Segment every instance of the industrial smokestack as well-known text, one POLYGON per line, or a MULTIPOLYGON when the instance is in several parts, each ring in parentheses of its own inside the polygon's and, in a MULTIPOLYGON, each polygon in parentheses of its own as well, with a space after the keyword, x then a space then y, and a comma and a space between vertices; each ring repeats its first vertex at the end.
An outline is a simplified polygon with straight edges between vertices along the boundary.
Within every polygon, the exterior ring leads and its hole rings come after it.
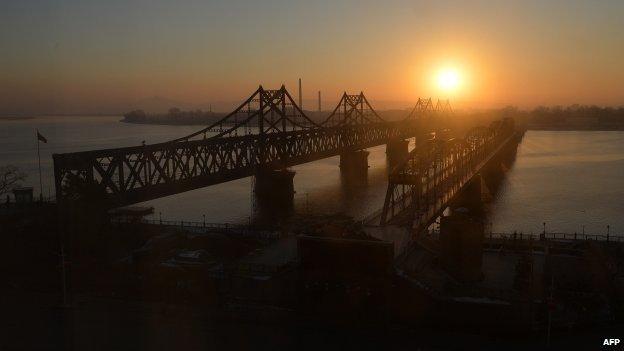
POLYGON ((303 112, 302 99, 302 87, 301 78, 299 78, 299 107, 303 112))
POLYGON ((321 105, 321 92, 319 89, 318 94, 318 107, 319 117, 320 115, 322 110, 321 105))

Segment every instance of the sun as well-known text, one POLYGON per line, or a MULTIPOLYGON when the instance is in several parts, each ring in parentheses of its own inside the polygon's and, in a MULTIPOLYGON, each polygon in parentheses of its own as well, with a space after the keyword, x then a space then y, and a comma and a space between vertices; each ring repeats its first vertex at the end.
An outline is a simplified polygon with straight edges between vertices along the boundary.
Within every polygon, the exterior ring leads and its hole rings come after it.
POLYGON ((446 68, 439 71, 437 77, 437 82, 438 86, 442 91, 447 92, 452 92, 456 90, 459 86, 461 82, 461 78, 458 71, 453 68, 446 68))

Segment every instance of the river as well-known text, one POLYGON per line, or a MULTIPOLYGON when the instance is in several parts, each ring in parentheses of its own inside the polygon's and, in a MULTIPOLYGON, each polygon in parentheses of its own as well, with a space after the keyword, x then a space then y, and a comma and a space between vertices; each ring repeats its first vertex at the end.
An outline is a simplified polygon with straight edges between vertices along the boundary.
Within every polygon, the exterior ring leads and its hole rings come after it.
MULTIPOLYGON (((548 231, 582 232, 584 225, 586 233, 605 233, 609 224, 611 233, 624 232, 624 151, 624 132, 570 131, 528 131, 518 149, 518 155, 490 206, 493 231, 540 232, 545 221, 548 231)), ((35 188, 35 194, 39 194, 36 129, 49 140, 47 144, 40 144, 44 196, 54 196, 52 154, 103 148, 139 145, 144 140, 148 143, 155 143, 186 135, 198 129, 198 126, 166 126, 120 123, 121 117, 60 117, 56 116, 17 120, 0 120, 0 165, 13 164, 29 175, 24 184, 35 188)), ((386 173, 385 146, 370 148, 368 178, 363 182, 350 184, 341 179, 338 156, 294 167, 295 211, 322 214, 341 213, 360 218, 382 207, 386 189, 386 173)), ((222 222, 245 223, 252 214, 252 179, 246 178, 142 203, 155 208, 155 217, 171 220, 197 221, 222 222)))
POLYGON ((581 233, 584 225, 585 233, 605 234, 609 224, 611 233, 624 234, 624 148, 624 131, 528 131, 519 146, 516 160, 503 182, 491 207, 493 231, 536 233, 542 232, 544 221, 548 232, 558 232, 581 233))

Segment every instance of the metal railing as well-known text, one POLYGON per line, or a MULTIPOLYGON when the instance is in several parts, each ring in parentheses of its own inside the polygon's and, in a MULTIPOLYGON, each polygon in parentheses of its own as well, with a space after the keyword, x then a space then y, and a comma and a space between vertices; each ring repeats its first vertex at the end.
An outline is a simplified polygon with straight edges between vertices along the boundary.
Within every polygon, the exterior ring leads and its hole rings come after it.
POLYGON ((218 223, 190 221, 179 221, 155 219, 137 219, 123 218, 112 218, 110 223, 119 225, 128 224, 139 224, 159 226, 179 229, 195 233, 202 234, 212 231, 217 231, 221 233, 236 234, 241 236, 245 236, 268 239, 278 239, 280 235, 279 231, 273 229, 259 228, 254 226, 228 223, 218 223))
POLYGON ((537 234, 513 233, 491 232, 484 235, 488 239, 522 240, 577 240, 588 241, 592 240, 595 241, 618 242, 624 242, 624 235, 606 234, 596 234, 574 233, 569 233, 549 232, 537 234))

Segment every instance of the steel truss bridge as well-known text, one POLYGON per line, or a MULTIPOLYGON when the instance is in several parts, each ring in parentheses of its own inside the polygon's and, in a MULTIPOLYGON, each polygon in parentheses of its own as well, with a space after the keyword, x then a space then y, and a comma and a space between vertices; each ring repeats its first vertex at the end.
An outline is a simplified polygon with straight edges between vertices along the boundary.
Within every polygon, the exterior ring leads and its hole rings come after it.
POLYGON ((82 196, 79 189, 94 185, 105 193, 107 207, 119 207, 254 175, 259 169, 266 168, 278 169, 309 162, 427 133, 435 129, 434 123, 443 119, 435 117, 450 112, 449 101, 438 101, 435 106, 430 99, 420 99, 411 112, 401 121, 386 121, 379 116, 362 93, 355 95, 343 94, 337 106, 327 118, 321 121, 315 121, 307 116, 295 102, 284 86, 275 90, 267 90, 260 86, 253 94, 231 113, 213 124, 195 133, 164 143, 53 155, 56 193, 59 203, 82 196))
POLYGON ((464 139, 451 139, 447 140, 433 139, 419 145, 411 152, 406 160, 394 168, 389 177, 388 188, 383 208, 380 217, 379 225, 398 224, 411 226, 415 233, 419 233, 431 224, 481 169, 511 142, 517 139, 513 119, 505 119, 493 122, 489 127, 477 127, 469 131, 464 139))

